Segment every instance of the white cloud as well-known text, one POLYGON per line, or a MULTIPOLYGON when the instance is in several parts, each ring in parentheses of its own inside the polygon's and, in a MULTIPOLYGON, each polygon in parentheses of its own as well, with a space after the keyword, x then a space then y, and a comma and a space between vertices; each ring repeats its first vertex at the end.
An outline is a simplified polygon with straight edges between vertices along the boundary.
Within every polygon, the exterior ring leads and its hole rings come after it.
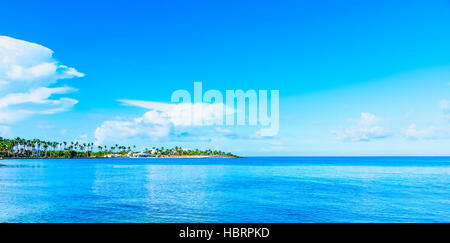
POLYGON ((357 121, 358 124, 364 127, 371 126, 377 124, 380 120, 380 118, 379 118, 373 114, 369 113, 363 113, 365 112, 361 113, 361 118, 358 120, 357 121))
POLYGON ((407 138, 414 139, 430 139, 434 137, 436 132, 434 127, 427 128, 423 129, 418 129, 416 125, 417 124, 411 124, 406 130, 405 128, 404 134, 407 138))
POLYGON ((74 90, 73 88, 67 87, 50 88, 44 87, 38 88, 25 93, 12 93, 0 98, 0 109, 5 108, 9 106, 14 105, 26 103, 45 104, 50 104, 59 105, 61 102, 61 100, 49 100, 50 96, 54 94, 63 94, 68 93, 74 90))
POLYGON ((56 87, 50 88, 48 86, 57 82, 57 80, 78 77, 82 77, 85 75, 77 71, 76 69, 59 64, 57 60, 53 58, 53 51, 43 46, 36 44, 4 36, 0 36, 0 123, 7 124, 38 114, 51 114, 68 110, 72 108, 78 101, 73 99, 68 98, 50 99, 54 95, 65 94, 76 90, 69 87, 56 87))
POLYGON ((206 103, 198 104, 187 103, 179 104, 172 104, 156 102, 129 100, 118 100, 126 105, 141 107, 149 110, 141 116, 129 119, 119 119, 106 121, 99 127, 95 131, 96 144, 102 144, 106 141, 109 141, 135 137, 144 137, 156 140, 169 137, 175 137, 177 138, 189 136, 197 136, 202 137, 203 135, 218 134, 222 136, 233 136, 232 132, 228 130, 212 126, 212 125, 219 124, 224 117, 224 112, 229 115, 233 113, 226 109, 224 104, 210 104, 206 103), (206 132, 205 126, 211 127, 206 132))
POLYGON ((403 130, 403 134, 406 138, 416 140, 420 140, 424 139, 428 140, 445 139, 450 139, 450 100, 442 100, 440 103, 440 108, 442 112, 441 116, 433 121, 431 125, 422 126, 422 128, 418 128, 418 127, 415 123, 411 124, 408 128, 403 130))
POLYGON ((53 58, 53 51, 43 46, 36 44, 4 36, 0 36, 0 80, 2 80, 2 86, 17 86, 30 85, 34 87, 45 86, 55 82, 59 79, 78 77, 82 77, 85 75, 79 72, 74 69, 58 63, 58 61, 53 58))
POLYGON ((423 128, 417 128, 416 124, 411 124, 408 128, 404 130, 404 134, 408 139, 419 140, 429 140, 446 139, 450 139, 450 125, 448 124, 440 123, 442 124, 437 123, 434 125, 423 128))
POLYGON ((146 119, 141 117, 130 120, 120 120, 106 121, 99 127, 95 131, 95 142, 97 145, 102 144, 107 140, 118 140, 140 136, 143 136, 151 138, 155 140, 168 136, 171 132, 171 128, 170 124, 164 124, 150 123, 144 120, 146 119))
POLYGON ((360 119, 355 121, 356 125, 349 128, 344 128, 330 131, 340 140, 349 141, 369 141, 374 139, 378 139, 387 137, 391 135, 389 131, 379 125, 381 119, 373 114, 369 113, 361 113, 360 119))
POLYGON ((132 100, 118 100, 126 105, 135 106, 155 111, 151 113, 146 113, 147 120, 152 120, 152 122, 161 122, 161 120, 171 123, 175 126, 184 126, 205 125, 222 124, 224 121, 224 111, 228 115, 233 115, 234 113, 233 109, 226 109, 226 105, 222 104, 196 103, 187 103, 173 104, 156 102, 132 100))

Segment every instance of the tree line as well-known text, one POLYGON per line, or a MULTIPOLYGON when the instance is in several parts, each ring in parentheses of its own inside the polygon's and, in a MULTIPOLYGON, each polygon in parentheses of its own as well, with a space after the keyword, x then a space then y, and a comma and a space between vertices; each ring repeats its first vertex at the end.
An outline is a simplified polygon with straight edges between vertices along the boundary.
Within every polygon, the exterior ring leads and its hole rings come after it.
MULTIPOLYGON (((110 146, 95 146, 94 143, 69 142, 65 141, 61 142, 54 142, 37 139, 24 139, 22 138, 8 139, 0 137, 0 157, 5 158, 98 158, 107 157, 112 154, 124 155, 136 153, 136 146, 125 146, 117 144, 110 146)), ((153 147, 152 149, 145 148, 143 151, 156 157, 185 156, 218 156, 237 157, 232 154, 210 149, 206 150, 195 149, 197 150, 182 149, 181 147, 169 148, 157 148, 153 147)))

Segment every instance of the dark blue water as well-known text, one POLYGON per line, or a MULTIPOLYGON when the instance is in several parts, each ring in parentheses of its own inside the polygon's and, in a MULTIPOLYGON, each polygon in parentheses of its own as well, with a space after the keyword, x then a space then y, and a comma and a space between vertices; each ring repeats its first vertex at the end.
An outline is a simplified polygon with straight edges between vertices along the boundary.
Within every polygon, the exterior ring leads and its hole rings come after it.
POLYGON ((0 222, 450 222, 450 157, 328 157, 316 158, 254 158, 232 159, 108 159, 64 160, 1 160, 0 173, 0 222))

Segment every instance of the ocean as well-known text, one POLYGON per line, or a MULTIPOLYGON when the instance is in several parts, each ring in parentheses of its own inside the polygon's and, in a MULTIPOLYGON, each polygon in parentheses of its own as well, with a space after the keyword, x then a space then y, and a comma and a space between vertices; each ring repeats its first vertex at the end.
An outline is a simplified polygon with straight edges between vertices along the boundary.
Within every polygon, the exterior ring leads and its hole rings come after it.
POLYGON ((0 222, 206 222, 422 222, 450 222, 450 157, 250 157, 235 159, 81 159, 66 160, 62 159, 0 160, 0 177, 0 222))

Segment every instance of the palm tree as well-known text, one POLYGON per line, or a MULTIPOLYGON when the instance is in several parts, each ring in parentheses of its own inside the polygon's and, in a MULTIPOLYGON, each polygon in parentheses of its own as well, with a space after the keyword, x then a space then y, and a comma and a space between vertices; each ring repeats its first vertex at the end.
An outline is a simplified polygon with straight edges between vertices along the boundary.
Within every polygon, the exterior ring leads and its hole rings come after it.
POLYGON ((47 157, 47 152, 48 144, 45 140, 43 143, 45 157, 47 157))

